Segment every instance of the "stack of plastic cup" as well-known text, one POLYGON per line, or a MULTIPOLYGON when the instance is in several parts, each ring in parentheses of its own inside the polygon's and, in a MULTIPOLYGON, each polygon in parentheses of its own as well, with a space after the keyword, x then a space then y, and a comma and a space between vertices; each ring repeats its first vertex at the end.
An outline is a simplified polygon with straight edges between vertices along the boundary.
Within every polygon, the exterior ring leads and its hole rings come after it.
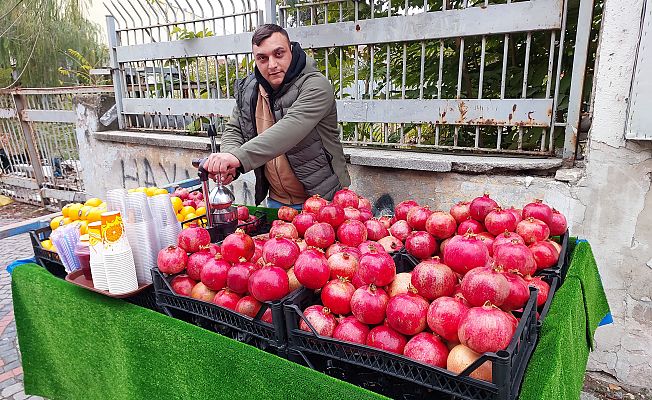
POLYGON ((102 236, 101 231, 101 221, 93 222, 88 225, 88 230, 90 249, 90 265, 93 284, 96 289, 104 290, 108 291, 109 289, 104 265, 102 236))
POLYGON ((109 293, 114 294, 124 294, 136 290, 138 287, 134 257, 131 248, 124 232, 124 227, 120 213, 116 211, 101 214, 102 226, 103 253, 104 263, 109 293))
POLYGON ((79 270, 81 267, 79 260, 75 253, 75 249, 80 237, 80 233, 78 225, 73 223, 61 227, 52 232, 50 239, 56 248, 62 263, 66 272, 69 273, 79 270))
POLYGON ((178 236, 181 231, 181 227, 168 195, 162 194, 153 196, 150 199, 151 210, 158 234, 160 248, 164 248, 172 245, 176 245, 178 241, 178 236))
POLYGON ((160 248, 158 237, 156 233, 156 225, 152 217, 148 198, 146 194, 141 192, 132 192, 127 195, 126 199, 124 220, 125 232, 133 253, 136 269, 137 279, 140 284, 152 283, 151 273, 151 269, 156 266, 158 252, 160 248))
POLYGON ((120 211, 121 215, 125 215, 126 203, 128 191, 125 189, 112 189, 107 192, 107 197, 106 202, 108 211, 120 211))

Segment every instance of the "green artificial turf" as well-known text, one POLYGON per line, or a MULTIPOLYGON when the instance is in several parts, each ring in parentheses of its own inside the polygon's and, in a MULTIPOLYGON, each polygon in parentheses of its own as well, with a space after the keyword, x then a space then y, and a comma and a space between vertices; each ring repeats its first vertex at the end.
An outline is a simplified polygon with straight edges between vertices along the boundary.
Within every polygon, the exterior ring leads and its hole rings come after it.
POLYGON ((379 399, 383 397, 206 330, 134 305, 93 293, 56 278, 38 265, 25 265, 14 269, 12 283, 14 308, 24 372, 25 393, 56 399, 211 399, 379 399))
POLYGON ((544 321, 537 346, 526 371, 520 394, 520 400, 549 399, 559 400, 566 399, 578 400, 583 383, 589 353, 593 345, 593 335, 600 321, 609 312, 609 308, 591 248, 587 242, 580 242, 575 247, 566 279, 554 298, 549 312, 544 321))

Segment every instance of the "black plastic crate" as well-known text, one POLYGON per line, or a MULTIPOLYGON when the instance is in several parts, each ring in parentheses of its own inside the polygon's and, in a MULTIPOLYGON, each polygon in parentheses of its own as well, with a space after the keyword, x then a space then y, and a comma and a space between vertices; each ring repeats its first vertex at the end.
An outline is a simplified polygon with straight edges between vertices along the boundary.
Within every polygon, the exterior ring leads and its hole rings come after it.
POLYGON ((548 268, 537 271, 537 275, 546 275, 555 276, 559 277, 559 285, 563 282, 567 273, 570 261, 571 254, 568 250, 569 246, 569 234, 568 229, 560 238, 561 249, 557 265, 553 267, 548 268))
POLYGON ((164 313, 172 317, 179 318, 243 342, 253 344, 262 349, 270 347, 278 349, 285 346, 287 340, 283 309, 283 302, 296 293, 292 293, 279 301, 264 302, 257 316, 252 318, 220 306, 177 294, 172 289, 170 282, 173 276, 166 276, 157 268, 153 268, 152 274, 157 303, 164 313), (273 324, 262 322, 261 317, 268 308, 271 308, 273 324))
POLYGON ((125 298, 123 300, 135 305, 155 311, 163 313, 156 301, 155 291, 153 285, 135 295, 131 297, 125 298))
POLYGON ((56 252, 44 249, 41 244, 41 241, 49 239, 52 229, 48 226, 46 227, 40 228, 29 232, 33 250, 37 263, 54 275, 60 278, 64 278, 67 274, 59 256, 56 252))
MULTIPOLYGON (((267 214, 262 211, 258 210, 251 213, 255 218, 253 221, 247 222, 237 225, 237 229, 243 229, 248 235, 253 236, 269 232, 271 224, 267 219, 267 214)), ((189 223, 196 222, 199 226, 208 227, 201 221, 205 221, 206 217, 207 216, 203 215, 181 222, 182 227, 189 223)), ((222 241, 225 237, 225 235, 218 235, 214 237, 211 235, 211 241, 215 242, 222 241)))

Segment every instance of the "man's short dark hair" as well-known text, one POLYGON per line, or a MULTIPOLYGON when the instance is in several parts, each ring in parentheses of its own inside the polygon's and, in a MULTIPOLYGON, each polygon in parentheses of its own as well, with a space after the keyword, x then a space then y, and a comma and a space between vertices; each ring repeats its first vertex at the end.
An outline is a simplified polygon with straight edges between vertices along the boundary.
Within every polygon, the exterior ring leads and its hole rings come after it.
POLYGON ((290 42, 289 36, 286 30, 280 26, 275 24, 263 24, 256 29, 253 34, 252 39, 252 45, 259 46, 265 39, 269 38, 272 34, 276 33, 280 33, 290 42))

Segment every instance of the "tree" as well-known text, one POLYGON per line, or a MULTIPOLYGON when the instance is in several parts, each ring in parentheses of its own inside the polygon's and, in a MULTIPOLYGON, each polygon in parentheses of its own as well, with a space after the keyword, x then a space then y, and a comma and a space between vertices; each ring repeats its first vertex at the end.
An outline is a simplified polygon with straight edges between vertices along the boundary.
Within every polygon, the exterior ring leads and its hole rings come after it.
POLYGON ((60 74, 59 69, 77 71, 79 59, 72 55, 70 49, 84 59, 86 67, 101 64, 107 59, 107 49, 99 41, 99 27, 85 18, 84 14, 89 0, 2 0, 0 4, 0 87, 5 87, 14 83, 14 78, 7 79, 6 71, 15 68, 16 73, 20 75, 20 85, 36 87, 83 84, 89 79, 81 79, 78 73, 60 74))

